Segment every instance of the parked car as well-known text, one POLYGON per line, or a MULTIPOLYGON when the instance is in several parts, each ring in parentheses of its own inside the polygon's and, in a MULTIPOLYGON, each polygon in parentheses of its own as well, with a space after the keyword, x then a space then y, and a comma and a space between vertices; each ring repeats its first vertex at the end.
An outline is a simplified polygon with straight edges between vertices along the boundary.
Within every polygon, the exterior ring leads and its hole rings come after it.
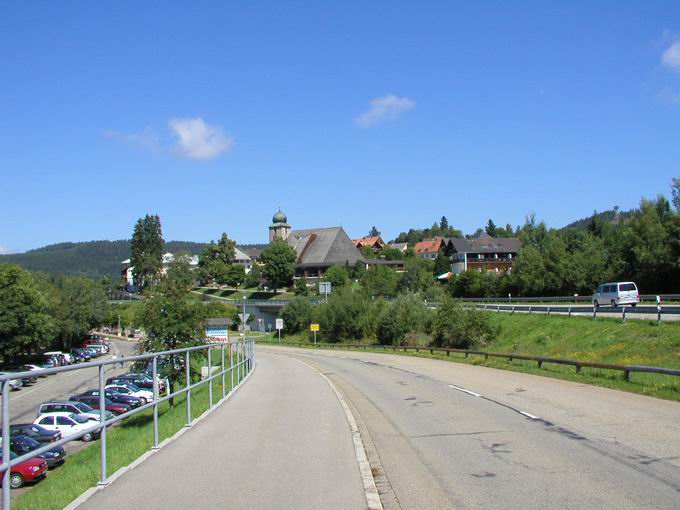
MULTIPOLYGON (((105 397, 105 409, 115 415, 119 415, 128 412, 131 408, 129 405, 121 403, 116 403, 109 398, 105 397)), ((70 400, 83 403, 91 407, 96 410, 99 410, 100 406, 100 400, 98 396, 73 395, 70 400)))
MULTIPOLYGON (((105 389, 105 397, 111 400, 115 403, 123 404, 127 405, 132 409, 136 408, 142 405, 141 399, 132 395, 128 394, 118 393, 114 391, 108 390, 105 389)), ((82 393, 78 396, 99 396, 99 390, 89 390, 82 393)))
MULTIPOLYGON (((10 447, 13 452, 20 456, 35 450, 43 446, 37 441, 25 435, 18 435, 10 437, 10 447)), ((52 468, 62 464, 65 460, 66 454, 64 448, 59 446, 39 455, 46 461, 48 468, 52 468)))
MULTIPOLYGON (((99 421, 100 417, 100 413, 85 403, 69 400, 56 400, 44 403, 39 406, 37 413, 38 416, 55 413, 63 413, 79 415, 91 421, 99 421)), ((113 414, 107 411, 106 414, 106 419, 113 418, 113 414)))
MULTIPOLYGON (((17 379, 10 379, 6 382, 9 384, 10 390, 11 391, 15 391, 20 389, 23 385, 21 380, 17 379)), ((0 372, 0 375, 10 375, 10 373, 8 372, 0 372)), ((4 383, 3 381, 1 384, 0 382, 0 391, 1 391, 4 383)))
MULTIPOLYGON (((22 371, 23 370, 30 371, 37 371, 44 370, 42 369, 44 368, 34 364, 26 364, 21 366, 22 371)), ((42 374, 37 377, 48 377, 44 374, 42 374)))
MULTIPOLYGON (((61 432, 64 437, 72 436, 82 432, 93 425, 85 418, 75 414, 61 413, 54 413, 40 416, 36 419, 34 423, 43 427, 49 430, 57 430, 61 432)), ((85 434, 80 439, 86 442, 99 438, 100 431, 96 430, 85 434)))
POLYGON ((96 351, 97 355, 102 355, 106 353, 107 351, 105 347, 103 345, 99 344, 93 344, 91 343, 86 345, 86 348, 89 349, 96 351))
POLYGON ((27 423, 25 424, 15 424, 10 426, 10 437, 17 435, 22 435, 27 436, 41 443, 47 443, 54 442, 62 438, 62 433, 58 430, 49 430, 33 423, 27 423))
MULTIPOLYGON (((44 458, 36 457, 20 463, 12 467, 10 471, 10 488, 17 489, 21 487, 27 482, 31 482, 40 480, 47 476, 47 471, 48 467, 44 458)), ((10 452, 10 458, 14 459, 18 457, 14 452, 10 452)), ((0 475, 0 486, 3 478, 0 475)), ((0 457, 2 454, 2 450, 0 450, 0 457)))
POLYGON ((107 379, 107 384, 120 384, 131 383, 140 388, 149 390, 153 393, 153 381, 151 378, 147 378, 138 374, 125 374, 116 376, 107 379))
POLYGON ((140 398, 143 404, 145 404, 153 399, 153 392, 147 391, 149 390, 144 390, 133 384, 134 383, 124 382, 126 383, 109 384, 104 388, 118 393, 127 394, 140 398))
POLYGON ((640 302, 640 295, 637 287, 634 282, 616 282, 614 283, 608 283, 598 286, 592 297, 593 306, 597 308, 602 305, 609 304, 614 307, 628 304, 634 307, 640 302))
POLYGON ((61 359, 65 365, 72 364, 73 360, 70 355, 61 351, 49 351, 51 352, 46 352, 42 354, 44 355, 51 356, 55 356, 61 359))

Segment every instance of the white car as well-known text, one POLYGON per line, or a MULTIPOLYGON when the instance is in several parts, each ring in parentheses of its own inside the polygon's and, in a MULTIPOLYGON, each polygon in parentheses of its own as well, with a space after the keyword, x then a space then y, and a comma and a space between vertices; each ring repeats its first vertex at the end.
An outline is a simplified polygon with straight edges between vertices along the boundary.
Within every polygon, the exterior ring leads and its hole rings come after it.
POLYGON ((610 305, 613 307, 624 305, 630 305, 634 307, 640 302, 640 297, 638 289, 634 282, 616 282, 599 285, 592 297, 593 306, 596 308, 602 305, 610 305))
MULTIPOLYGON (((93 423, 85 418, 75 414, 61 413, 53 413, 40 416, 33 423, 42 427, 48 430, 56 431, 60 431, 63 437, 71 436, 79 433, 93 425, 93 423)), ((83 435, 81 439, 86 442, 91 441, 99 437, 100 431, 93 431, 83 435)))
POLYGON ((72 356, 68 353, 67 353, 60 351, 49 351, 51 352, 47 352, 43 353, 43 356, 52 356, 63 355, 65 359, 67 364, 73 364, 74 360, 72 356))
MULTIPOLYGON (((49 414, 75 414, 83 417, 90 421, 100 422, 100 410, 96 410, 84 403, 76 401, 50 401, 40 405, 37 414, 39 416, 49 414)), ((105 419, 109 419, 113 418, 113 414, 108 411, 105 411, 105 419)))
MULTIPOLYGON (((11 391, 19 390, 23 385, 22 381, 19 379, 10 379, 6 382, 9 384, 10 390, 11 391)), ((6 372, 0 372, 0 375, 8 375, 8 373, 6 372)), ((3 383, 0 383, 0 391, 2 388, 3 383)))
POLYGON ((131 383, 126 383, 124 384, 111 384, 106 386, 105 388, 115 393, 119 393, 132 396, 137 397, 142 401, 142 405, 153 400, 153 391, 144 390, 135 385, 131 383))

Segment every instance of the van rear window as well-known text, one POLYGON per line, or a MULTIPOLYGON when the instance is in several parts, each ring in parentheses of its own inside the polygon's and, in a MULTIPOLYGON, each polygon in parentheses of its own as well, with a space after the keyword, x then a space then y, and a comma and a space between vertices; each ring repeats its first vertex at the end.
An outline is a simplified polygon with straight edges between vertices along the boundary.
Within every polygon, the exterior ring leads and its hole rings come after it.
POLYGON ((633 283, 626 283, 624 284, 620 284, 619 286, 619 290, 622 291, 635 291, 637 290, 635 284, 633 283))

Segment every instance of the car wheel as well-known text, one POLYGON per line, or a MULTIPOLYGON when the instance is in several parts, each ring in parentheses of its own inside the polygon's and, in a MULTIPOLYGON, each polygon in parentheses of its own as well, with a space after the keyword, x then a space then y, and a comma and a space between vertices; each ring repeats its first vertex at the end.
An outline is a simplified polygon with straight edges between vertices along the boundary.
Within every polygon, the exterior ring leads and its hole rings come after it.
POLYGON ((615 300, 613 298, 611 301, 611 305, 612 307, 616 307, 617 305, 615 300))
POLYGON ((90 431, 90 433, 88 433, 81 437, 84 442, 89 442, 93 440, 93 435, 90 431))
POLYGON ((21 474, 17 473, 11 473, 10 476, 10 487, 14 489, 16 489, 21 488, 24 484, 24 480, 21 474))
POLYGON ((632 303, 631 305, 634 309, 635 308, 637 304, 636 303, 632 303))
POLYGON ((147 399, 144 397, 139 397, 140 399, 141 405, 145 405, 147 403, 147 399))

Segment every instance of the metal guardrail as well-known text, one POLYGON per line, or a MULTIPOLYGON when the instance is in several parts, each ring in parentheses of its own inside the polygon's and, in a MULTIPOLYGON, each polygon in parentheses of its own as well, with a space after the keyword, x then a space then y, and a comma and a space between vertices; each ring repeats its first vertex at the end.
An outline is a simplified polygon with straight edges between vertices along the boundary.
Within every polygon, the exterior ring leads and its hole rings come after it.
POLYGON ((625 321, 628 314, 643 314, 656 315, 656 319, 659 323, 664 315, 676 315, 680 314, 680 306, 642 306, 638 305, 634 307, 629 306, 607 307, 581 306, 577 305, 567 307, 563 305, 558 306, 542 305, 497 305, 473 303, 472 306, 479 310, 516 313, 514 312, 522 312, 530 313, 560 314, 570 316, 573 314, 592 314, 593 318, 597 318, 599 313, 608 314, 621 314, 622 320, 625 321))
MULTIPOLYGON (((529 297, 499 297, 477 298, 460 298, 464 301, 485 303, 483 302, 500 302, 505 303, 520 302, 535 302, 539 303, 546 302, 592 302, 592 295, 585 295, 583 296, 551 296, 529 297)), ((680 300, 680 294, 659 294, 661 301, 675 301, 680 300)), ((648 294, 644 294, 639 296, 642 301, 656 302, 656 295, 648 294)))
POLYGON ((429 351, 431 355, 436 352, 445 353, 448 357, 452 353, 464 354, 466 359, 471 355, 485 356, 483 358, 505 358, 510 362, 517 360, 534 361, 538 363, 538 368, 542 368, 543 364, 549 363, 556 364, 574 366, 578 373, 583 367, 622 371, 626 380, 630 380, 630 374, 634 372, 649 373, 654 373, 673 376, 680 376, 680 369, 635 365, 621 365, 565 359, 526 355, 513 353, 498 353, 482 351, 449 348, 402 346, 392 346, 357 344, 321 344, 281 342, 258 342, 266 344, 308 348, 316 348, 366 350, 370 349, 400 351, 406 352, 411 351, 429 351))
POLYGON ((100 433, 100 478, 98 485, 108 485, 106 427, 149 409, 153 409, 153 449, 159 449, 158 408, 159 404, 182 394, 186 394, 186 427, 192 426, 191 403, 191 390, 207 383, 209 390, 209 404, 207 412, 211 412, 214 408, 213 397, 213 380, 221 376, 222 380, 222 394, 218 402, 234 391, 234 378, 239 384, 255 365, 255 342, 253 338, 243 340, 208 344, 179 349, 83 363, 75 365, 0 375, 0 383, 2 387, 2 461, 0 468, 2 474, 2 509, 10 510, 10 476, 12 467, 31 458, 38 456, 54 448, 79 439, 88 434, 100 433), (99 377, 100 417, 97 423, 75 434, 70 435, 12 459, 10 453, 10 389, 9 380, 27 377, 35 377, 90 368, 98 367, 99 377), (105 398, 106 366, 144 360, 152 360, 153 396, 152 401, 113 418, 106 420, 105 398), (184 355, 186 386, 161 398, 159 394, 157 361, 159 357, 184 355), (191 352, 207 351, 208 377, 196 383, 191 384, 190 362, 191 352), (213 375, 211 351, 221 350, 221 370, 213 375), (226 393, 226 382, 227 372, 230 376, 230 392, 226 393), (225 348, 229 354, 229 366, 225 365, 225 348))

